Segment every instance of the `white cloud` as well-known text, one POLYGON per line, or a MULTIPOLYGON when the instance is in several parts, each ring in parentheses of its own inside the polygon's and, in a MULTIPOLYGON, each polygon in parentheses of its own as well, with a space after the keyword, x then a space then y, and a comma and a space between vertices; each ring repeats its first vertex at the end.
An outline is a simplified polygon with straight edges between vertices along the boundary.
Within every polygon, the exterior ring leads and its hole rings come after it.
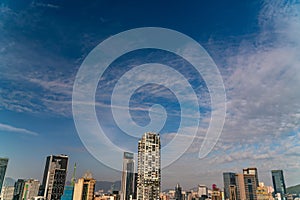
POLYGON ((29 135, 38 136, 39 134, 35 132, 22 128, 18 128, 10 125, 0 123, 0 131, 12 132, 16 133, 25 134, 29 135))

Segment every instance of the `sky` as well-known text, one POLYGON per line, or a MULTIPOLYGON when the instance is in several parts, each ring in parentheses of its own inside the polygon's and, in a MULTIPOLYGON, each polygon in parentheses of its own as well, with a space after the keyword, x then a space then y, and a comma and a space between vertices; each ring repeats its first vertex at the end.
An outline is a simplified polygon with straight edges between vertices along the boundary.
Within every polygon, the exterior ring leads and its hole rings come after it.
MULTIPOLYGON (((115 156, 112 150, 102 145, 109 140, 111 146, 127 151, 137 152, 137 142, 144 132, 138 132, 138 127, 148 127, 153 119, 154 128, 161 125, 157 132, 161 134, 162 148, 162 161, 172 158, 162 171, 162 188, 174 188, 178 182, 185 190, 201 184, 223 186, 222 173, 227 171, 241 173, 243 168, 257 167, 260 180, 271 186, 271 169, 283 169, 287 187, 300 183, 300 95, 299 91, 300 79, 300 2, 296 0, 292 1, 233 1, 163 1, 42 1, 32 0, 18 1, 0 0, 0 157, 10 157, 6 176, 14 178, 35 178, 41 180, 44 168, 46 156, 54 154, 65 154, 69 156, 69 180, 73 171, 72 166, 77 162, 77 177, 83 175, 89 169, 97 180, 115 181, 121 179, 121 174, 116 168, 122 168, 122 155, 115 156), (186 48, 182 55, 162 49, 141 49, 129 52, 114 59, 95 84, 94 102, 76 102, 73 97, 84 94, 74 90, 76 81, 80 80, 79 71, 90 62, 101 62, 101 52, 94 58, 90 56, 101 43, 113 41, 116 35, 125 31, 143 27, 156 27, 182 34, 201 45, 205 54, 201 69, 206 72, 205 66, 211 62, 207 57, 211 59, 217 68, 214 74, 199 73, 188 59, 193 53, 193 49, 186 48), (214 133, 216 144, 210 142, 211 152, 199 159, 199 152, 216 110, 218 123, 223 125, 221 115, 224 104, 226 106, 225 121, 219 136, 214 133), (76 105, 93 106, 99 124, 104 132, 104 137, 92 126, 88 128, 90 116, 88 112, 83 112, 85 128, 78 126, 74 112, 76 105), (226 99, 213 107, 213 99, 214 93, 211 89, 211 84, 217 84, 221 80, 226 99), (196 95, 197 109, 192 109, 192 94, 196 95), (158 66, 144 66, 148 63, 162 63, 158 66), (171 143, 177 138, 176 134, 182 143, 171 143), (125 101, 130 105, 122 106, 125 101), (134 88, 133 93, 127 93, 134 88)), ((109 42, 105 49, 112 54, 128 47, 109 42)), ((149 36, 142 37, 127 43, 134 46, 149 36)), ((89 76, 100 75, 96 66, 89 76)), ((89 84, 83 90, 92 91, 89 84)), ((160 38, 163 31, 153 36, 160 38)), ((83 80, 93 80, 87 75, 83 80)), ((180 41, 170 41, 177 45, 180 41)))

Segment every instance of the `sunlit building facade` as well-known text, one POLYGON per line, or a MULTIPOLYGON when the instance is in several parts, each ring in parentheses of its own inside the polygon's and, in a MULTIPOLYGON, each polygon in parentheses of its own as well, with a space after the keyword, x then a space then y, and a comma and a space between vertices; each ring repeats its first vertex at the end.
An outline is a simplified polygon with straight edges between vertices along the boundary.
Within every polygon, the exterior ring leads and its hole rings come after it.
POLYGON ((137 195, 137 200, 160 200, 161 180, 161 159, 160 150, 161 148, 160 137, 158 134, 147 132, 142 137, 138 144, 138 172, 137 195))

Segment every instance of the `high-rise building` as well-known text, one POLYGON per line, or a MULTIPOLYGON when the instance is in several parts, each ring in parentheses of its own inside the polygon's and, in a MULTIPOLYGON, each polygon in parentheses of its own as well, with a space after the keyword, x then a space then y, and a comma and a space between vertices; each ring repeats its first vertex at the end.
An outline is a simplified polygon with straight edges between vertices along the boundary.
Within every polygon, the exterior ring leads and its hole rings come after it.
POLYGON ((237 196, 237 200, 246 200, 246 194, 245 190, 244 175, 242 174, 237 174, 235 175, 236 179, 236 183, 237 189, 236 187, 237 196))
POLYGON ((272 180, 274 189, 274 193, 275 195, 279 193, 280 193, 281 198, 282 200, 286 200, 286 188, 284 179, 283 170, 273 170, 271 171, 272 175, 272 180))
POLYGON ((256 189, 257 191, 257 186, 256 179, 255 175, 251 174, 244 174, 244 181, 245 187, 246 199, 249 200, 257 200, 256 189))
POLYGON ((18 179, 15 184, 14 187, 14 193, 13 200, 22 200, 24 189, 24 187, 26 180, 22 179, 18 179))
POLYGON ((226 199, 232 200, 236 198, 235 197, 233 194, 234 192, 236 195, 236 191, 232 191, 234 190, 235 187, 236 189, 236 184, 235 173, 231 172, 224 172, 223 175, 224 191, 225 200, 226 199))
POLYGON ((67 172, 68 160, 68 156, 64 155, 52 155, 47 157, 44 171, 43 180, 42 184, 40 188, 40 196, 44 196, 45 200, 55 200, 60 199, 63 194, 66 180, 67 172))
POLYGON ((244 176, 245 174, 248 175, 254 175, 256 184, 256 187, 260 186, 259 185, 258 175, 257 168, 252 168, 254 167, 250 168, 244 168, 243 171, 244 176))
POLYGON ((134 192, 134 154, 129 152, 124 152, 123 159, 123 168, 121 186, 121 200, 130 200, 131 197, 132 199, 134 192))
POLYGON ((10 159, 6 158, 1 158, 0 156, 0 192, 1 194, 2 187, 4 180, 7 167, 8 163, 8 160, 10 159))
POLYGON ((137 200, 159 200, 160 196, 161 172, 161 158, 160 151, 161 147, 160 138, 159 134, 152 133, 147 131, 142 137, 138 144, 138 173, 137 196, 137 200))
POLYGON ((13 200, 14 190, 14 186, 5 186, 3 185, 1 194, 0 199, 3 200, 13 200))
POLYGON ((38 195, 40 185, 40 182, 37 180, 32 179, 28 179, 25 183, 24 186, 22 198, 22 200, 29 200, 33 197, 39 196, 38 195))
POLYGON ((204 198, 208 198, 208 189, 206 185, 198 185, 198 194, 199 198, 203 197, 204 198))
POLYGON ((175 188, 175 200, 183 200, 182 189, 178 183, 175 188))
POLYGON ((96 180, 93 177, 92 179, 92 174, 89 172, 88 172, 81 178, 79 178, 77 183, 75 183, 74 189, 73 200, 93 200, 94 196, 94 192, 96 180))

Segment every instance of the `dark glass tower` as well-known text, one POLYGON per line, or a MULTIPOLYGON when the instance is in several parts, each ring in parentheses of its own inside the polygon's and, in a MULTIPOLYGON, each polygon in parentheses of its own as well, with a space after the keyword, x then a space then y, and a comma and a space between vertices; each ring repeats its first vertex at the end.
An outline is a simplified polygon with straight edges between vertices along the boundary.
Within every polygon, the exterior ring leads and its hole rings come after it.
POLYGON ((274 194, 280 193, 282 199, 285 200, 286 200, 286 188, 284 179, 283 172, 282 170, 273 170, 271 171, 272 175, 272 179, 274 190, 274 194))
POLYGON ((124 152, 123 159, 123 167, 121 187, 122 193, 121 200, 129 200, 131 195, 132 197, 134 193, 134 153, 124 152))
POLYGON ((42 184, 40 188, 40 195, 45 197, 45 200, 54 200, 61 199, 62 194, 63 195, 67 172, 68 160, 68 156, 64 155, 52 155, 47 157, 46 162, 42 184))
POLYGON ((1 194, 2 187, 4 180, 7 167, 8 163, 8 160, 10 159, 6 158, 0 158, 0 192, 1 194))
POLYGON ((13 200, 22 200, 24 189, 24 187, 26 180, 22 179, 18 179, 14 186, 15 187, 14 190, 13 200))
MULTIPOLYGON (((232 191, 231 193, 231 188, 235 188, 236 186, 236 181, 235 176, 236 174, 232 172, 224 172, 223 175, 224 191, 225 200, 228 199, 233 199, 230 194, 234 193, 232 191)), ((236 192, 235 193, 236 195, 236 192)))
POLYGON ((175 188, 175 200, 182 200, 183 198, 182 193, 182 189, 178 183, 175 188))

